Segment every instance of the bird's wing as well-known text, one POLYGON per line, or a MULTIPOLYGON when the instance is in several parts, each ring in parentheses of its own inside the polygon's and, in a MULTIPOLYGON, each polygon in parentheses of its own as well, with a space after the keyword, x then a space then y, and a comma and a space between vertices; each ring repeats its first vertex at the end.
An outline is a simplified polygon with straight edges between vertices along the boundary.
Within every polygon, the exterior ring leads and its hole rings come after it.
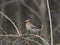
POLYGON ((35 26, 32 24, 31 23, 31 28, 34 29, 39 29, 39 28, 35 26))

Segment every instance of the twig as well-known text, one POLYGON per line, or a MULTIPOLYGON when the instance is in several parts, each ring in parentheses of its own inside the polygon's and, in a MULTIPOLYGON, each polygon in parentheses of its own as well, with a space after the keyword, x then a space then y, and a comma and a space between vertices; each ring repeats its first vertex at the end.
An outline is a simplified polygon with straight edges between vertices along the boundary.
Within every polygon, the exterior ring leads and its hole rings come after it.
MULTIPOLYGON (((7 36, 7 33, 0 25, 0 27, 4 32, 7 36)), ((0 41, 0 42, 4 41, 7 37, 5 37, 1 40, 0 41)))
POLYGON ((6 35, 8 33, 0 26, 0 30, 1 28, 2 30, 6 35))
POLYGON ((2 12, 0 11, 1 14, 11 22, 14 26, 19 36, 22 36, 20 34, 22 33, 20 32, 19 31, 17 27, 13 21, 6 15, 2 12))
POLYGON ((34 40, 30 40, 32 39, 21 37, 26 40, 31 41, 39 45, 40 45, 40 43, 34 40))
POLYGON ((20 37, 17 35, 4 35, 0 34, 0 36, 5 37, 20 37))
POLYGON ((1 40, 0 41, 1 42, 5 40, 5 39, 9 37, 6 37, 1 40))
POLYGON ((33 13, 36 15, 34 16, 36 16, 40 19, 41 19, 40 14, 39 14, 34 10, 30 7, 22 0, 21 0, 22 4, 26 7, 33 13))
POLYGON ((56 31, 59 27, 60 29, 60 25, 57 25, 56 28, 53 29, 53 33, 54 35, 56 31))
POLYGON ((49 45, 49 43, 44 39, 40 36, 39 35, 29 34, 25 34, 21 36, 29 35, 32 36, 39 37, 44 43, 45 44, 49 45))
POLYGON ((33 1, 35 4, 39 9, 40 11, 40 6, 37 2, 37 0, 33 0, 33 1))
POLYGON ((18 37, 13 43, 12 45, 16 45, 15 44, 18 39, 18 37))

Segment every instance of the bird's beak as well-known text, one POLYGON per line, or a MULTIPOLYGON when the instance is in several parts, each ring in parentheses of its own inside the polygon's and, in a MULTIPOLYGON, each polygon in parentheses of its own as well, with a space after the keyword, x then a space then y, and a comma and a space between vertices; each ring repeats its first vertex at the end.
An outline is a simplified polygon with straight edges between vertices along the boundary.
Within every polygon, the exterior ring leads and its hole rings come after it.
POLYGON ((27 19, 29 20, 25 20, 25 23, 29 22, 31 20, 27 19))
POLYGON ((27 23, 27 21, 24 22, 27 23))

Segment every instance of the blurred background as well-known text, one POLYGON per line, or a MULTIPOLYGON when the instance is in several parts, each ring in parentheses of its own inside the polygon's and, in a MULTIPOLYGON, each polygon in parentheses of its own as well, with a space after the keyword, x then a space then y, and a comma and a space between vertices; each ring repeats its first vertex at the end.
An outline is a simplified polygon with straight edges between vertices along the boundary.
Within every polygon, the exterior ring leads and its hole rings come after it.
MULTIPOLYGON (((25 25, 25 20, 30 19, 32 24, 33 24, 41 29, 43 25, 43 29, 41 30, 43 30, 41 34, 41 37, 42 35, 44 39, 49 42, 50 45, 50 36, 51 38, 50 33, 51 33, 50 30, 50 23, 49 25, 50 21, 49 23, 49 18, 47 6, 46 0, 0 0, 0 11, 1 11, 6 15, 15 23, 19 30, 19 33, 21 30, 22 34, 28 34, 28 30, 27 32, 25 25)), ((54 45, 60 45, 60 19, 59 21, 60 17, 60 4, 59 6, 60 2, 59 0, 49 0, 49 5, 50 3, 49 7, 50 6, 51 15, 52 19, 53 31, 54 45)), ((15 28, 10 21, 3 16, 2 15, 1 13, 0 15, 0 34, 7 35, 17 35, 17 32, 15 28)), ((12 37, 0 36, 0 41, 1 39, 0 44, 0 45, 30 45, 25 42, 27 41, 26 40, 15 37, 12 37)), ((38 40, 43 44, 41 45, 44 45, 41 39, 39 39, 41 40, 37 39, 38 40)), ((33 44, 29 44, 32 45, 38 45, 34 43, 33 44)), ((28 35, 27 37, 29 37, 28 35)))

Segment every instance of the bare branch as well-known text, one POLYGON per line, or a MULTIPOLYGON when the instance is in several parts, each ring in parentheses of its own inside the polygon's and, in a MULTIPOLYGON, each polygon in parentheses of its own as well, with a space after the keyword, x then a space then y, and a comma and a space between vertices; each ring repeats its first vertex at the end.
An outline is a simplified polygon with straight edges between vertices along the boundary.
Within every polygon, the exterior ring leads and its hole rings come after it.
MULTIPOLYGON (((0 26, 0 28, 3 30, 1 31, 5 31, 4 32, 7 36, 7 32, 0 26)), ((1 40, 0 41, 0 42, 4 41, 7 37, 5 37, 1 40)))
POLYGON ((41 18, 40 14, 39 14, 34 10, 30 7, 22 0, 21 0, 22 4, 26 7, 33 13, 36 15, 34 16, 37 16, 40 20, 41 18))
POLYGON ((1 42, 3 41, 7 38, 9 37, 5 37, 1 40, 0 41, 1 42))
POLYGON ((33 0, 33 1, 35 4, 39 9, 40 11, 40 6, 36 1, 38 0, 33 0))
POLYGON ((60 29, 60 25, 57 25, 56 28, 53 29, 53 33, 54 35, 56 31, 59 27, 60 29))
POLYGON ((2 12, 0 11, 1 14, 11 22, 14 26, 19 36, 21 36, 21 34, 18 29, 14 22, 6 15, 2 12))
POLYGON ((0 36, 5 37, 19 37, 19 35, 4 35, 0 34, 0 36))
POLYGON ((39 35, 29 34, 24 34, 23 36, 27 35, 36 36, 34 37, 39 37, 43 42, 45 44, 49 45, 49 43, 44 39, 40 36, 39 35))
POLYGON ((52 25, 51 13, 50 12, 49 2, 50 1, 46 0, 47 2, 48 11, 49 15, 50 26, 51 36, 51 45, 55 45, 53 43, 53 36, 52 25))
POLYGON ((21 37, 26 40, 31 41, 39 45, 40 45, 40 43, 34 40, 30 40, 32 39, 21 37))
POLYGON ((19 38, 15 39, 13 43, 12 44, 12 45, 16 45, 15 44, 18 39, 19 38))
POLYGON ((8 33, 0 26, 0 30, 1 28, 2 30, 6 35, 8 33))

